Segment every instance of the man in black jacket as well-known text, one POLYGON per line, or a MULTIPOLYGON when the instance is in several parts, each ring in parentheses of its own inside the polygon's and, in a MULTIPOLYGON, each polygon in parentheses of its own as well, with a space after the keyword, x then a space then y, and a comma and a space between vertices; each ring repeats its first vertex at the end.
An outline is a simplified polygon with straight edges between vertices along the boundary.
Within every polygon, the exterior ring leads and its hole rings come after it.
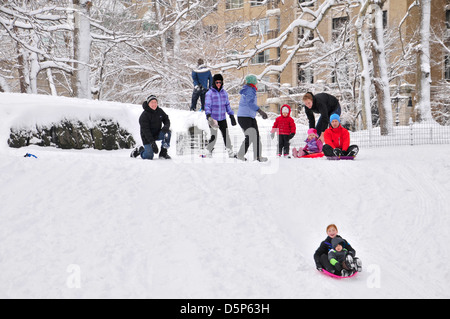
POLYGON ((158 153, 158 147, 156 141, 162 141, 161 148, 159 155, 160 158, 171 159, 168 153, 168 149, 170 146, 171 133, 170 128, 170 121, 168 116, 162 109, 158 107, 158 102, 156 96, 150 95, 142 106, 144 110, 139 119, 141 138, 144 146, 134 150, 131 155, 132 157, 136 157, 140 155, 143 159, 153 159, 155 153, 158 153))
POLYGON ((319 93, 315 95, 308 91, 303 97, 303 102, 305 105, 305 110, 307 117, 309 121, 309 128, 315 128, 319 137, 323 140, 322 134, 328 127, 328 123, 329 119, 332 114, 336 114, 341 115, 341 108, 339 102, 336 97, 326 93, 319 93), (314 113, 317 113, 321 115, 316 125, 314 113))

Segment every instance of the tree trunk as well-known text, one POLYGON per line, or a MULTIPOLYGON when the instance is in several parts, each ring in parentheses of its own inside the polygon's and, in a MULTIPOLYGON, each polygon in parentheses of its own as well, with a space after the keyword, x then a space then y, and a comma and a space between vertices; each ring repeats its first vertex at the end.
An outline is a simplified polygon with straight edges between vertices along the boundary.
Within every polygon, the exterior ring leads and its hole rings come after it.
POLYGON ((90 24, 89 17, 90 13, 91 1, 85 0, 73 0, 74 7, 75 11, 74 16, 74 58, 77 62, 74 63, 74 77, 72 85, 73 87, 74 96, 81 98, 91 99, 90 70, 90 53, 91 45, 90 24))
POLYGON ((365 124, 365 128, 371 133, 372 125, 372 115, 370 103, 370 80, 369 63, 368 58, 365 51, 365 42, 362 36, 363 30, 362 32, 365 16, 371 0, 361 0, 361 9, 357 20, 355 24, 356 28, 356 44, 358 56, 361 66, 361 99, 363 119, 365 124))
POLYGON ((418 63, 417 82, 417 101, 415 110, 416 116, 416 121, 427 121, 432 120, 430 90, 431 92, 431 80, 430 57, 430 45, 429 41, 430 37, 431 2, 432 0, 420 0, 420 12, 421 16, 420 23, 420 44, 418 48, 418 63))
POLYGON ((384 0, 380 1, 376 1, 373 5, 374 12, 373 13, 374 18, 372 30, 372 38, 374 42, 372 46, 373 61, 374 83, 377 97, 380 120, 380 127, 381 135, 387 135, 393 132, 393 118, 388 75, 383 34, 383 16, 382 7, 386 1, 384 0))

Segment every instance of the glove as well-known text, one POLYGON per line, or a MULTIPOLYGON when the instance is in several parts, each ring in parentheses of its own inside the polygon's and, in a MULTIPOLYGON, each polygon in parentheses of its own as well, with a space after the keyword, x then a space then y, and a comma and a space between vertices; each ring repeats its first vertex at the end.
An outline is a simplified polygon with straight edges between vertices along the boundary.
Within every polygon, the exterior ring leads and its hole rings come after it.
POLYGON ((236 126, 237 122, 236 124, 236 120, 234 116, 235 115, 230 115, 230 119, 232 126, 236 126))
POLYGON ((213 128, 217 129, 219 127, 217 121, 214 119, 209 115, 208 120, 208 124, 213 128))
POLYGON ((165 133, 169 133, 170 132, 170 128, 166 126, 164 126, 161 130, 165 133))
POLYGON ((260 115, 261 115, 263 119, 267 119, 268 117, 268 116, 265 112, 260 109, 257 111, 260 115))
POLYGON ((340 263, 336 263, 334 267, 335 267, 335 268, 338 272, 342 271, 342 265, 340 263))
POLYGON ((289 140, 293 138, 295 135, 295 133, 291 133, 289 136, 289 140))
POLYGON ((152 145, 152 149, 155 154, 157 154, 159 151, 158 147, 155 141, 153 143, 152 141, 151 147, 152 145))

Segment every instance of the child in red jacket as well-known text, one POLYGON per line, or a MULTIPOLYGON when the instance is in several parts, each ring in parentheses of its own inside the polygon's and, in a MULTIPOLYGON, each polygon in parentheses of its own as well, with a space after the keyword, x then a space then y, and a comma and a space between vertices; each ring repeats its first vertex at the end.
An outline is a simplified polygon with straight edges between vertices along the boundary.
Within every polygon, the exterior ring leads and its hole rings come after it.
POLYGON ((330 116, 330 120, 331 126, 324 132, 324 136, 325 144, 323 147, 323 151, 324 155, 328 157, 341 156, 356 156, 359 150, 358 146, 354 145, 350 145, 350 135, 347 129, 343 128, 340 124, 340 118, 338 114, 334 114, 330 116))
POLYGON ((284 157, 288 157, 289 155, 290 140, 295 136, 296 130, 296 126, 294 121, 292 117, 290 116, 291 112, 291 107, 286 104, 281 107, 280 112, 282 114, 278 117, 276 119, 271 132, 272 138, 273 138, 276 131, 278 130, 279 143, 278 148, 278 156, 282 156, 284 152, 284 157))

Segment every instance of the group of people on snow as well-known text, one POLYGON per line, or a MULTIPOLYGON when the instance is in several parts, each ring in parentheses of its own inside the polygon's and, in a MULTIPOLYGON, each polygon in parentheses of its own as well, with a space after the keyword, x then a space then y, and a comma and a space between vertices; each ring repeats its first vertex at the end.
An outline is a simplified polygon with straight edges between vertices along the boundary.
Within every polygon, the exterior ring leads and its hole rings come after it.
MULTIPOLYGON (((236 120, 234 112, 231 107, 227 91, 224 88, 224 80, 221 74, 212 75, 200 59, 198 69, 192 72, 194 87, 192 98, 191 110, 194 112, 199 98, 211 131, 211 137, 206 148, 209 155, 212 155, 217 139, 218 131, 220 131, 229 157, 244 160, 249 147, 253 144, 254 154, 254 159, 261 162, 268 161, 261 153, 262 145, 256 115, 260 114, 263 119, 268 119, 267 115, 257 104, 257 79, 255 75, 246 76, 244 85, 240 91, 240 101, 236 120), (232 126, 239 124, 244 134, 244 140, 237 154, 234 153, 228 129, 227 113, 232 126)), ((350 136, 348 130, 342 127, 340 121, 341 108, 338 100, 333 96, 326 93, 313 94, 309 92, 302 96, 309 125, 304 148, 293 148, 293 157, 299 157, 322 153, 326 156, 332 157, 347 156, 356 156, 359 148, 355 145, 350 145, 350 136), (316 124, 314 114, 321 114, 316 124)), ((171 138, 170 121, 168 115, 159 107, 157 97, 151 94, 143 104, 143 111, 139 119, 141 139, 144 145, 133 150, 131 156, 151 160, 159 152, 159 158, 170 159, 168 152, 171 138), (161 141, 161 149, 158 148, 157 141, 161 141)), ((326 228, 327 237, 320 245, 313 256, 318 270, 330 273, 336 276, 346 277, 351 276, 362 269, 360 261, 351 245, 339 235, 336 225, 332 224, 326 228)), ((285 103, 280 109, 280 115, 276 118, 271 131, 272 138, 278 137, 278 156, 289 156, 290 140, 296 135, 296 126, 291 114, 291 107, 285 103)))
MULTIPOLYGON (((227 91, 224 88, 224 77, 220 74, 212 75, 210 70, 203 64, 203 60, 199 58, 197 69, 192 71, 192 76, 194 87, 192 98, 191 111, 195 111, 199 98, 201 102, 201 108, 205 113, 211 132, 211 137, 206 148, 208 158, 212 155, 217 139, 218 131, 220 131, 229 157, 246 161, 245 156, 249 148, 253 143, 254 155, 254 160, 264 162, 268 159, 262 155, 262 145, 256 115, 260 114, 264 120, 269 117, 257 104, 257 78, 254 74, 246 76, 244 85, 240 91, 240 98, 236 121, 235 114, 231 107, 227 91), (227 113, 232 126, 239 124, 244 134, 244 139, 237 153, 234 152, 228 130, 227 113)), ((310 128, 307 133, 304 147, 299 149, 293 148, 293 157, 302 157, 307 155, 323 153, 326 157, 356 156, 359 150, 356 145, 350 145, 350 135, 347 129, 341 126, 340 120, 341 108, 338 100, 333 96, 327 93, 314 94, 308 91, 303 97, 303 101, 310 128), (316 124, 315 114, 321 114, 316 124)), ((169 116, 159 107, 157 97, 151 94, 142 105, 144 110, 139 119, 141 139, 144 145, 133 150, 131 156, 146 159, 153 159, 155 154, 159 153, 160 158, 170 159, 168 152, 170 145, 171 133, 169 116), (160 152, 155 141, 162 141, 160 152)), ((272 138, 278 136, 278 156, 290 157, 290 142, 296 133, 296 125, 291 115, 291 107, 285 103, 280 109, 280 116, 276 118, 271 131, 272 138)))

